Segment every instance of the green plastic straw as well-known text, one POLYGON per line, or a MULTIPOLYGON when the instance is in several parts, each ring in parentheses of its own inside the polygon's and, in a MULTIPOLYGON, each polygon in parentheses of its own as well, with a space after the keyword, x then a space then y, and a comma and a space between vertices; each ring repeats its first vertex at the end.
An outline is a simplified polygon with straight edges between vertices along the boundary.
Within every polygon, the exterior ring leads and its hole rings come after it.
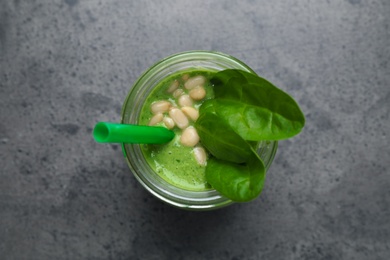
POLYGON ((174 132, 163 127, 151 126, 146 126, 126 124, 113 123, 105 122, 100 122, 95 125, 93 132, 94 138, 96 142, 103 143, 121 143, 144 144, 161 144, 166 143, 172 140, 175 136, 174 132))

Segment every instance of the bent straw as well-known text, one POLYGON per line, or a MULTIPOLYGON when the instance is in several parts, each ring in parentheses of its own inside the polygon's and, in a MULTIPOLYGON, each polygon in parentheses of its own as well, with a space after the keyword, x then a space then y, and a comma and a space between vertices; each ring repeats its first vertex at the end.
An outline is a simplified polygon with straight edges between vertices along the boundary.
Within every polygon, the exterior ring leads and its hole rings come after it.
POLYGON ((163 127, 151 126, 146 126, 126 124, 113 123, 105 122, 100 122, 95 125, 93 132, 94 138, 96 142, 103 143, 121 143, 144 144, 161 144, 166 143, 172 140, 175 136, 174 132, 163 127))

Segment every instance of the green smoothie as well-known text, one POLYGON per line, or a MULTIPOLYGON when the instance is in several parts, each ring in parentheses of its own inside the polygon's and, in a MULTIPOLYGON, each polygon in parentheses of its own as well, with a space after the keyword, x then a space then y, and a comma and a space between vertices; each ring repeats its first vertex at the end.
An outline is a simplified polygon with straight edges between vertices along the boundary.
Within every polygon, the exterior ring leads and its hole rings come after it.
POLYGON ((175 186, 186 190, 197 191, 211 190, 211 186, 206 182, 205 173, 205 163, 200 163, 195 154, 198 149, 204 149, 199 142, 195 144, 183 145, 182 136, 185 130, 192 127, 196 119, 191 117, 191 112, 198 109, 205 100, 213 98, 213 90, 209 80, 216 72, 204 70, 186 70, 168 76, 160 82, 147 98, 142 108, 139 120, 139 124, 144 125, 154 125, 167 127, 175 132, 175 138, 169 143, 162 145, 141 145, 141 149, 146 160, 151 168, 162 178, 169 183, 175 186), (172 109, 187 112, 188 123, 184 126, 174 122, 170 117, 172 109), (162 107, 166 105, 170 108, 162 108, 162 111, 156 112, 154 107, 162 107), (201 86, 193 87, 198 84, 197 79, 201 86), (193 86, 188 86, 191 81, 193 86), (196 95, 200 93, 201 97, 196 95), (202 96, 203 89, 205 92, 202 96))

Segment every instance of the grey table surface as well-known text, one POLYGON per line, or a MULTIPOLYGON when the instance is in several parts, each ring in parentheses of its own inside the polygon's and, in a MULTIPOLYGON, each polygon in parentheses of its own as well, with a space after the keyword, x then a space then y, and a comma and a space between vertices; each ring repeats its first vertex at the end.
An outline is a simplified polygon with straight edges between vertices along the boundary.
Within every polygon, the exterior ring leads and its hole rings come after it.
POLYGON ((38 0, 32 1, 0 0, 0 259, 390 259, 390 154, 389 141, 390 67, 390 0, 267 1, 181 1, 177 0, 159 1, 38 0), (92 140, 91 132, 96 121, 119 121, 122 103, 132 84, 143 71, 162 58, 177 52, 200 49, 220 51, 239 58, 260 74, 296 98, 306 115, 307 123, 302 133, 293 139, 280 142, 276 158, 269 172, 263 194, 254 201, 209 212, 188 212, 171 207, 156 199, 141 186, 129 170, 118 145, 99 145, 92 140))

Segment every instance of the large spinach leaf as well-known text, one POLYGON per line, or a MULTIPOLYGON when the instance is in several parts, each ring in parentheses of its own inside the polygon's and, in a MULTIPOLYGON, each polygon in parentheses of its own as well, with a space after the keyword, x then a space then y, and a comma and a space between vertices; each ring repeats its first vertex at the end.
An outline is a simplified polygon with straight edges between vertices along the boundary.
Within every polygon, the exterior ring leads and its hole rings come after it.
POLYGON ((229 124, 240 136, 246 140, 258 141, 263 140, 279 140, 289 138, 297 134, 303 126, 300 119, 294 119, 295 115, 293 110, 286 110, 282 115, 279 113, 273 112, 266 108, 237 101, 224 99, 214 99, 207 105, 215 110, 216 115, 229 124))
POLYGON ((226 121, 246 140, 279 140, 289 138, 299 133, 305 124, 305 119, 303 114, 299 107, 293 98, 266 80, 260 77, 244 71, 236 70, 225 70, 215 74, 211 81, 214 85, 215 101, 215 111, 226 121))

